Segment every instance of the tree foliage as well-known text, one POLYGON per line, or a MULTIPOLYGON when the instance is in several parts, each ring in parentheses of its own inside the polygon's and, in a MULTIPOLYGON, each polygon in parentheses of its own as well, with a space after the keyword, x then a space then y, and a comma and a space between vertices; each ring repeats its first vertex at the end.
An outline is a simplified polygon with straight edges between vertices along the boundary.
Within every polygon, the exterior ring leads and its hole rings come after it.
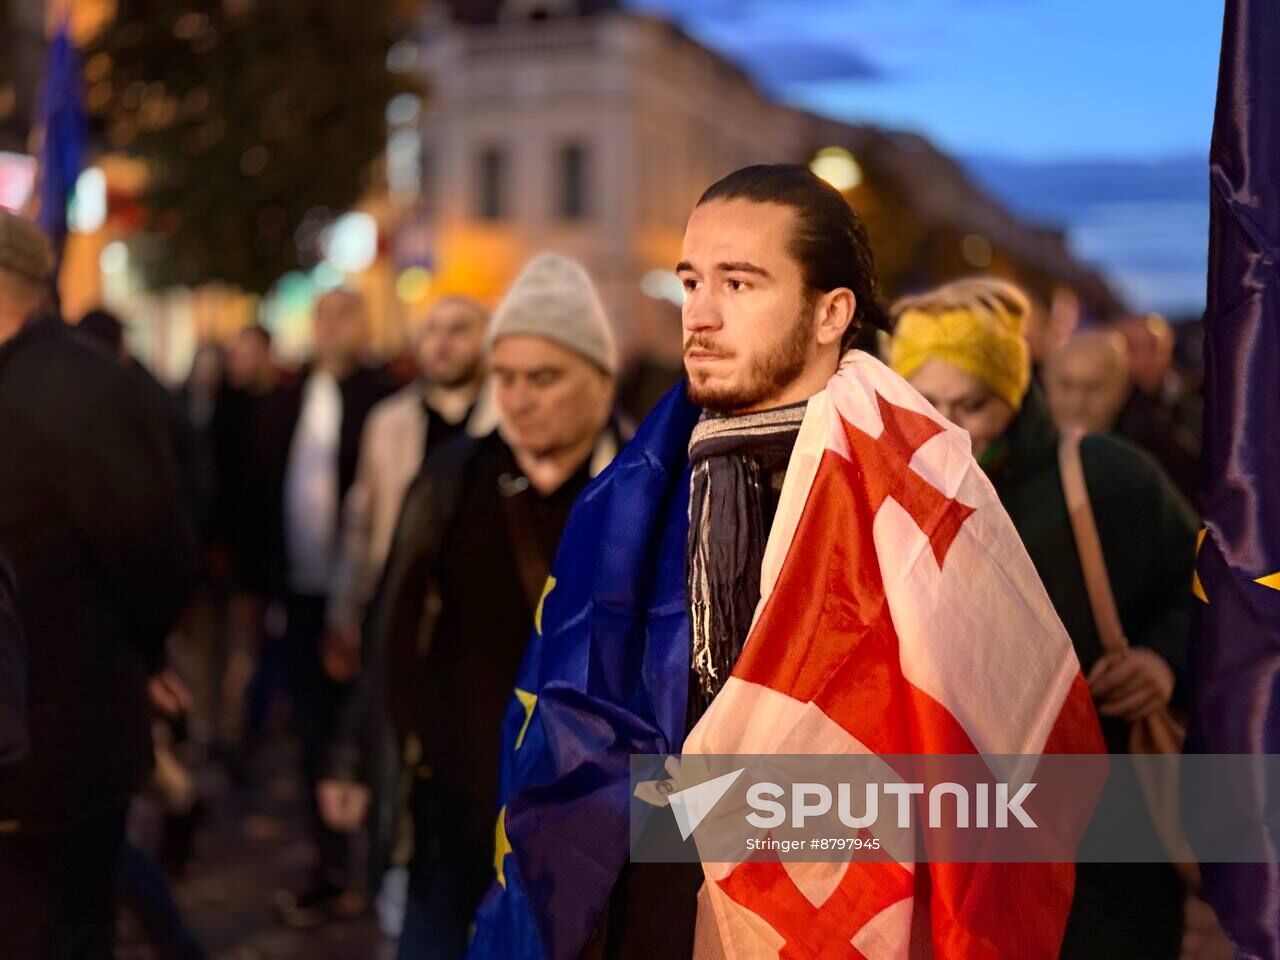
POLYGON ((148 286, 159 288, 221 280, 252 292, 264 292, 284 273, 315 262, 317 237, 326 220, 357 203, 386 142, 385 106, 392 97, 411 88, 404 76, 387 70, 388 54, 406 24, 403 0, 118 0, 116 19, 86 53, 89 110, 101 121, 108 146, 145 159, 149 175, 141 200, 145 213, 144 234, 134 248, 148 286))

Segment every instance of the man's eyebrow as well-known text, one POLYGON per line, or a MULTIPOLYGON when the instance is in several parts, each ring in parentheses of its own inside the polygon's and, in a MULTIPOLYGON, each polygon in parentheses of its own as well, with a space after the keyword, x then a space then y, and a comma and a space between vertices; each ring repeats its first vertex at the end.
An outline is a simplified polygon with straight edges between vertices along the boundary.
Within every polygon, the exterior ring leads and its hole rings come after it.
POLYGON ((497 365, 491 366, 491 373, 516 376, 535 377, 547 374, 560 374, 562 367, 552 364, 526 369, 514 369, 497 365))
POLYGON ((771 276, 767 270, 757 265, 744 261, 736 261, 734 262, 724 262, 717 264, 717 269, 722 272, 734 272, 754 274, 768 279, 771 276))
MULTIPOLYGON (((755 264, 745 261, 733 261, 729 262, 722 262, 716 265, 716 269, 721 272, 729 272, 748 273, 760 276, 764 278, 770 278, 771 274, 764 268, 755 264)), ((696 272, 690 262, 682 261, 674 268, 677 274, 685 272, 696 272)))

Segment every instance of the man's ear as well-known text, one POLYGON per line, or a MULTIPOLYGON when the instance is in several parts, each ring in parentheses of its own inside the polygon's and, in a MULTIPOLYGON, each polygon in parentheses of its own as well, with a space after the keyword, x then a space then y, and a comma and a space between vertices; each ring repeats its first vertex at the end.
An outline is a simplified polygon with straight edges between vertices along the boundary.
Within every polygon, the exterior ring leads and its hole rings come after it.
POLYGON ((857 303, 855 295, 849 288, 838 288, 822 295, 817 302, 817 322, 816 333, 818 345, 825 346, 840 342, 846 330, 853 321, 857 303))

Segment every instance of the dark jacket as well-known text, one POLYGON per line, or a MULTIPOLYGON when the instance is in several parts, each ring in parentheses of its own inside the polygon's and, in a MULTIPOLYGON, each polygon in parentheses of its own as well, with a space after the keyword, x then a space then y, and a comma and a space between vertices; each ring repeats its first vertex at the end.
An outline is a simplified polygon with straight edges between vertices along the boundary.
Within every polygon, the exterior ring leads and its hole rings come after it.
POLYGON ((1135 388, 1118 415, 1114 428, 1114 433, 1149 453, 1161 466, 1175 487, 1194 505, 1198 500, 1200 483, 1200 443, 1195 432, 1180 420, 1173 410, 1165 406, 1159 397, 1152 397, 1135 388))
MULTIPOLYGON (((428 660, 445 604, 441 584, 451 535, 458 539, 457 519, 468 492, 476 488, 479 465, 492 465, 497 454, 508 449, 496 431, 483 438, 458 437, 432 453, 407 492, 381 583, 364 626, 364 668, 344 710, 328 773, 338 779, 366 778, 378 788, 379 804, 375 811, 373 864, 384 863, 398 793, 394 788, 409 743, 425 744, 427 733, 439 737, 444 732, 430 720, 438 704, 428 703, 428 660)), ((621 446, 627 433, 614 422, 604 431, 589 462, 561 490, 579 490, 593 467, 601 467, 621 446)), ((481 739, 483 749, 497 749, 500 738, 496 728, 488 733, 475 729, 452 731, 458 741, 481 739)), ((493 711, 495 725, 500 722, 516 666, 510 665, 512 678, 498 678, 503 703, 493 711)), ((475 679, 489 691, 503 670, 494 663, 486 666, 485 676, 475 679)), ((495 604, 509 601, 511 583, 504 582, 493 590, 495 604)), ((532 612, 517 600, 529 623, 519 632, 522 642, 532 623, 532 612)), ((492 570, 491 576, 515 578, 514 571, 492 570)), ((492 809, 478 810, 489 830, 492 809)), ((506 526, 499 510, 493 522, 506 526)), ((557 543, 562 525, 553 530, 557 543)), ((409 748, 409 755, 420 754, 418 748, 409 748)))
MULTIPOLYGON (((1155 650, 1170 663, 1177 677, 1175 701, 1185 694, 1192 594, 1190 588, 1198 523, 1189 506, 1151 456, 1112 436, 1091 436, 1082 441, 1081 454, 1089 495, 1122 625, 1131 643, 1155 650)), ((1010 515, 1069 635, 1086 674, 1102 654, 1067 510, 1057 459, 1058 436, 1038 389, 1033 387, 988 469, 1001 500, 1010 515)), ((1094 960, 1173 960, 1178 956, 1181 934, 1181 889, 1172 867, 1162 863, 1086 864, 1077 866, 1076 888, 1061 957, 1094 960)), ((1099 717, 1110 751, 1127 752, 1128 725, 1121 720, 1099 717)))
MULTIPOLYGON (((1194 512, 1151 457, 1117 437, 1089 435, 1082 443, 1081 454, 1088 490, 1117 607, 1129 642, 1158 651, 1173 667, 1181 694, 1187 666, 1193 597, 1190 588, 1198 525, 1194 512)), ((1102 653, 1069 518, 1058 465, 1058 434, 1039 390, 1034 387, 1002 442, 1006 446, 988 472, 1070 636, 1086 676, 1102 653)), ((1113 751, 1124 745, 1128 727, 1121 722, 1102 718, 1104 733, 1113 751)))
POLYGON ((149 770, 153 759, 145 678, 162 664, 164 637, 186 600, 195 572, 194 541, 183 510, 167 435, 145 386, 127 369, 83 344, 55 319, 32 324, 0 348, 0 546, 13 564, 30 652, 29 726, 32 749, 26 760, 0 773, 0 820, 19 821, 20 828, 62 827, 122 804, 149 770))
POLYGON ((0 767, 8 766, 26 756, 29 745, 26 717, 28 674, 28 652, 16 604, 16 590, 11 569, 6 559, 0 554, 0 767))
MULTIPOLYGON (((244 568, 241 572, 247 586, 272 595, 286 592, 288 577, 285 537, 284 491, 293 436, 299 420, 308 370, 301 375, 279 386, 253 406, 247 457, 249 477, 243 499, 237 539, 244 568)), ((391 384, 378 372, 361 366, 338 383, 342 401, 339 453, 339 504, 355 479, 362 428, 371 408, 391 392, 391 384)))

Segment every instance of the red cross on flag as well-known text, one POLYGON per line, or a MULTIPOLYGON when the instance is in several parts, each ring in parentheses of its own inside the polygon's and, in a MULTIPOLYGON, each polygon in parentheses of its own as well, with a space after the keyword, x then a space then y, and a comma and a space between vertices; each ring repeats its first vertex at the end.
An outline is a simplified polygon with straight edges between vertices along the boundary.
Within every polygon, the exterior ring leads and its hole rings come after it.
MULTIPOLYGON (((866 353, 850 353, 823 393, 811 398, 791 460, 762 567, 762 597, 750 635, 732 676, 687 740, 686 754, 1019 754, 1106 753, 1094 709, 1068 636, 991 484, 973 458, 966 433, 944 420, 904 381, 866 353)), ((909 957, 1056 958, 1075 883, 1072 864, 783 863, 754 861, 704 865, 707 881, 700 903, 699 944, 708 929, 728 960, 909 957)))

